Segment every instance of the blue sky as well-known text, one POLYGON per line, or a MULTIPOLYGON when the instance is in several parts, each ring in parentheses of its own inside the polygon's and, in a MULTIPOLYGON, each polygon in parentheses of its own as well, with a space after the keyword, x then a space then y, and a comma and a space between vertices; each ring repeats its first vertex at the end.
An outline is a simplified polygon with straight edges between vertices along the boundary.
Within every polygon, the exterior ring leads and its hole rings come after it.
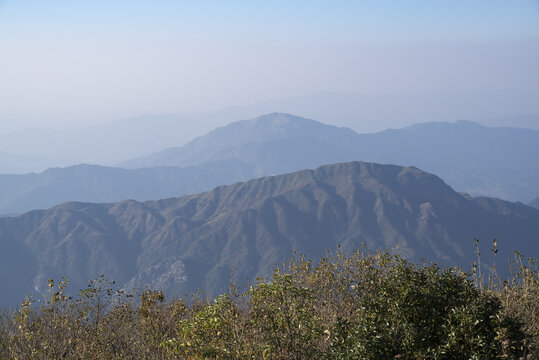
POLYGON ((463 91, 512 89, 537 91, 539 64, 539 0, 444 1, 427 0, 330 1, 148 1, 98 0, 88 1, 66 0, 0 0, 0 118, 52 119, 65 122, 120 117, 147 113, 212 111, 226 106, 250 104, 268 99, 328 91, 372 93, 463 91))
POLYGON ((95 0, 91 1, 63 0, 2 0, 0 4, 0 17, 4 35, 14 36, 18 33, 38 29, 53 33, 58 31, 81 35, 89 31, 120 31, 125 30, 146 33, 189 30, 208 35, 249 36, 262 35, 281 40, 284 34, 290 39, 298 36, 304 40, 318 40, 319 36, 344 36, 345 40, 370 42, 451 41, 512 40, 539 36, 539 2, 535 0, 464 0, 445 1, 437 0, 320 1, 189 1, 95 0))

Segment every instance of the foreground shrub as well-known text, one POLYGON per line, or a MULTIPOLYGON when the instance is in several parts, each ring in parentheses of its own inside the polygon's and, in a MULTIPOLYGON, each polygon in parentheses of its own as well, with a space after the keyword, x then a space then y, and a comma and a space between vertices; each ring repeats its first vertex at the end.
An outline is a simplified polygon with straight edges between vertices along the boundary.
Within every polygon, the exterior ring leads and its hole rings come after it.
POLYGON ((266 357, 293 359, 304 359, 315 358, 319 353, 318 345, 323 334, 323 329, 319 312, 315 305, 314 290, 307 287, 289 274, 282 274, 276 270, 271 282, 260 282, 248 292, 251 302, 249 316, 257 342, 264 347, 266 357))
POLYGON ((215 300, 213 304, 209 304, 192 316, 179 321, 178 326, 178 337, 164 341, 161 345, 166 348, 168 353, 173 356, 180 356, 188 358, 212 358, 227 359, 240 358, 244 355, 248 355, 248 351, 245 351, 245 322, 240 317, 241 315, 237 305, 229 295, 222 295, 215 300))
POLYGON ((525 348, 528 358, 533 359, 539 359, 539 273, 535 259, 528 259, 525 261, 520 253, 515 253, 515 257, 511 263, 511 268, 512 274, 511 278, 505 281, 491 282, 487 291, 501 300, 502 310, 505 316, 517 319, 522 323, 522 329, 526 332, 525 348))
POLYGON ((189 303, 182 300, 167 302, 160 291, 144 291, 137 301, 122 292, 112 290, 112 284, 101 278, 94 281, 74 299, 64 294, 68 282, 50 283, 50 290, 37 308, 30 300, 25 301, 15 314, 5 314, 0 325, 0 359, 266 359, 502 359, 537 358, 539 296, 537 271, 520 263, 514 279, 478 289, 467 274, 454 269, 443 270, 433 265, 416 265, 383 251, 372 255, 359 251, 348 257, 340 253, 324 258, 316 265, 301 257, 274 271, 272 277, 259 280, 244 291, 232 291, 210 302, 198 297, 189 303))
POLYGON ((510 333, 504 330, 518 328, 518 324, 510 317, 502 317, 500 300, 492 296, 480 293, 464 275, 451 270, 441 271, 433 265, 418 267, 397 258, 395 263, 385 269, 379 286, 371 293, 364 296, 361 301, 361 308, 355 319, 337 322, 335 329, 337 336, 329 351, 332 358, 389 359, 397 358, 410 359, 476 359, 517 358, 522 353, 521 346, 524 334, 519 331, 510 333))

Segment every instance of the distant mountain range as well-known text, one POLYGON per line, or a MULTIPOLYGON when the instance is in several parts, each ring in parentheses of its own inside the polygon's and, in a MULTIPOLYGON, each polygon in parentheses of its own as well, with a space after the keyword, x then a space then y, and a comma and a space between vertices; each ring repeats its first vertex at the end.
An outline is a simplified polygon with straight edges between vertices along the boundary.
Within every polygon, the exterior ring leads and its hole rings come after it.
POLYGON ((528 201, 539 193, 539 164, 534 157, 539 151, 539 132, 525 129, 507 128, 487 128, 472 122, 418 124, 407 128, 370 134, 358 134, 349 129, 326 125, 319 122, 287 114, 273 113, 250 120, 240 121, 219 128, 180 147, 175 147, 147 156, 118 164, 131 170, 89 165, 51 169, 39 174, 13 175, 0 175, 0 214, 16 213, 53 206, 66 201, 110 202, 126 199, 145 200, 177 196, 209 190, 215 186, 249 179, 258 176, 274 175, 332 163, 358 160, 416 166, 440 176, 455 189, 476 195, 493 196, 511 200, 528 201))
POLYGON ((235 106, 213 112, 192 114, 157 114, 126 118, 97 124, 81 128, 59 130, 35 128, 23 130, 18 126, 10 127, 9 122, 22 122, 0 113, 0 152, 40 156, 47 155, 47 161, 22 163, 12 167, 0 162, 0 173, 40 172, 49 167, 67 166, 82 163, 109 165, 175 146, 183 145, 197 136, 201 136, 218 126, 222 126, 239 119, 248 119, 270 112, 280 112, 296 114, 336 125, 349 127, 360 133, 379 131, 389 128, 399 128, 413 124, 431 121, 454 121, 460 119, 472 119, 488 126, 512 126, 539 130, 539 106, 536 100, 539 96, 538 92, 502 90, 490 91, 455 92, 415 94, 398 93, 392 94, 368 94, 325 92, 295 97, 270 100, 247 106, 235 106), (66 156, 71 160, 67 162, 63 160, 66 156), (51 163, 50 158, 59 160, 51 163))
POLYGON ((17 217, 0 218, 0 279, 3 289, 0 293, 0 304, 15 304, 32 292, 45 290, 48 278, 68 277, 75 289, 85 288, 86 281, 103 274, 127 288, 156 288, 165 290, 169 296, 180 296, 197 289, 203 289, 211 297, 228 287, 230 279, 241 285, 259 275, 264 275, 296 250, 312 259, 319 259, 327 249, 335 249, 339 243, 347 253, 365 243, 370 249, 390 248, 413 260, 427 259, 443 264, 461 265, 467 270, 474 259, 473 237, 480 238, 484 263, 488 262, 490 242, 496 236, 500 245, 499 264, 515 249, 532 258, 539 256, 539 210, 520 204, 489 198, 475 198, 455 192, 439 178, 416 168, 358 162, 348 162, 225 186, 204 193, 155 201, 139 202, 130 200, 106 204, 66 203, 47 210, 36 210, 17 217))
POLYGON ((72 164, 72 160, 60 158, 54 158, 46 156, 32 155, 24 155, 0 152, 0 174, 17 173, 21 174, 28 173, 35 171, 41 172, 51 167, 66 166, 72 164))
POLYGON ((488 128, 469 121, 461 121, 454 123, 424 123, 397 130, 388 130, 371 134, 358 134, 347 128, 340 128, 287 114, 273 113, 248 121, 241 121, 219 128, 180 147, 172 148, 144 157, 125 162, 119 165, 131 168, 158 166, 192 166, 206 162, 234 159, 250 164, 257 169, 259 175, 277 174, 336 162, 357 160, 415 166, 438 175, 456 189, 478 195, 493 196, 511 200, 527 201, 539 192, 539 163, 535 158, 539 151, 539 131, 516 128, 488 128))
POLYGON ((39 174, 11 175, 0 175, 0 215, 21 213, 34 209, 45 209, 64 202, 73 201, 104 202, 113 202, 126 199, 149 200, 200 192, 219 185, 223 185, 255 177, 251 167, 236 160, 226 160, 215 163, 209 162, 197 166, 184 168, 174 167, 163 167, 135 169, 131 170, 93 165, 80 165, 63 168, 53 168, 39 174))

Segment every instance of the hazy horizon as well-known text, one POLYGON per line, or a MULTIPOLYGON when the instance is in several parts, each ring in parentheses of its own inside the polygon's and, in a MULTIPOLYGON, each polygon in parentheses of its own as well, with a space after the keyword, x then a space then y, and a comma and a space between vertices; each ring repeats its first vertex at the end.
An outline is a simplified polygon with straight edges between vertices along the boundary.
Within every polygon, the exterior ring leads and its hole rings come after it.
MULTIPOLYGON (((189 5, 170 1, 26 1, 2 0, 0 4, 0 111, 1 133, 30 127, 51 128, 76 128, 144 115, 214 113, 230 107, 252 107, 262 103, 324 93, 361 94, 368 96, 429 96, 433 94, 467 94, 497 92, 504 94, 503 99, 490 100, 470 113, 467 120, 495 118, 488 108, 491 102, 500 117, 511 115, 539 114, 539 105, 534 100, 539 92, 539 2, 530 0, 435 3, 417 0, 404 3, 395 1, 339 1, 328 4, 318 1, 288 3, 281 0, 270 4, 237 1, 225 2, 204 1, 189 5)), ((336 122, 354 128, 354 113, 336 122)), ((376 124, 363 124, 364 129, 376 129, 376 124)), ((432 121, 448 120, 438 119, 434 108, 432 121)), ((397 118, 392 126, 402 126, 397 118)), ((437 111, 444 115, 445 109, 441 106, 437 111)), ((316 120, 330 121, 325 117, 316 120)))

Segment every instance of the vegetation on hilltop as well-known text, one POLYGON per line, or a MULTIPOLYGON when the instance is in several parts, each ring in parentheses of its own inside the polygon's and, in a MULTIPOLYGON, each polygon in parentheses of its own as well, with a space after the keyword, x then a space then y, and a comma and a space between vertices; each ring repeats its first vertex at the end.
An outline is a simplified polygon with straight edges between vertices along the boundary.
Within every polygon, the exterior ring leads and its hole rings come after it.
POLYGON ((242 291, 232 286, 230 291, 210 301, 196 295, 189 301, 179 299, 167 302, 161 292, 145 291, 138 300, 122 291, 112 291, 113 286, 102 277, 93 281, 75 298, 65 294, 66 280, 57 284, 50 280, 48 294, 34 307, 32 298, 24 301, 16 312, 2 315, 0 330, 0 359, 125 359, 203 359, 207 358, 236 359, 529 359, 539 358, 539 273, 533 261, 525 264, 519 255, 514 260, 514 277, 509 281, 491 282, 480 290, 471 275, 454 268, 441 269, 431 264, 413 264, 396 255, 380 252, 371 255, 359 251, 349 257, 340 254, 325 257, 316 265, 301 256, 274 270, 272 277, 259 280, 242 291))

